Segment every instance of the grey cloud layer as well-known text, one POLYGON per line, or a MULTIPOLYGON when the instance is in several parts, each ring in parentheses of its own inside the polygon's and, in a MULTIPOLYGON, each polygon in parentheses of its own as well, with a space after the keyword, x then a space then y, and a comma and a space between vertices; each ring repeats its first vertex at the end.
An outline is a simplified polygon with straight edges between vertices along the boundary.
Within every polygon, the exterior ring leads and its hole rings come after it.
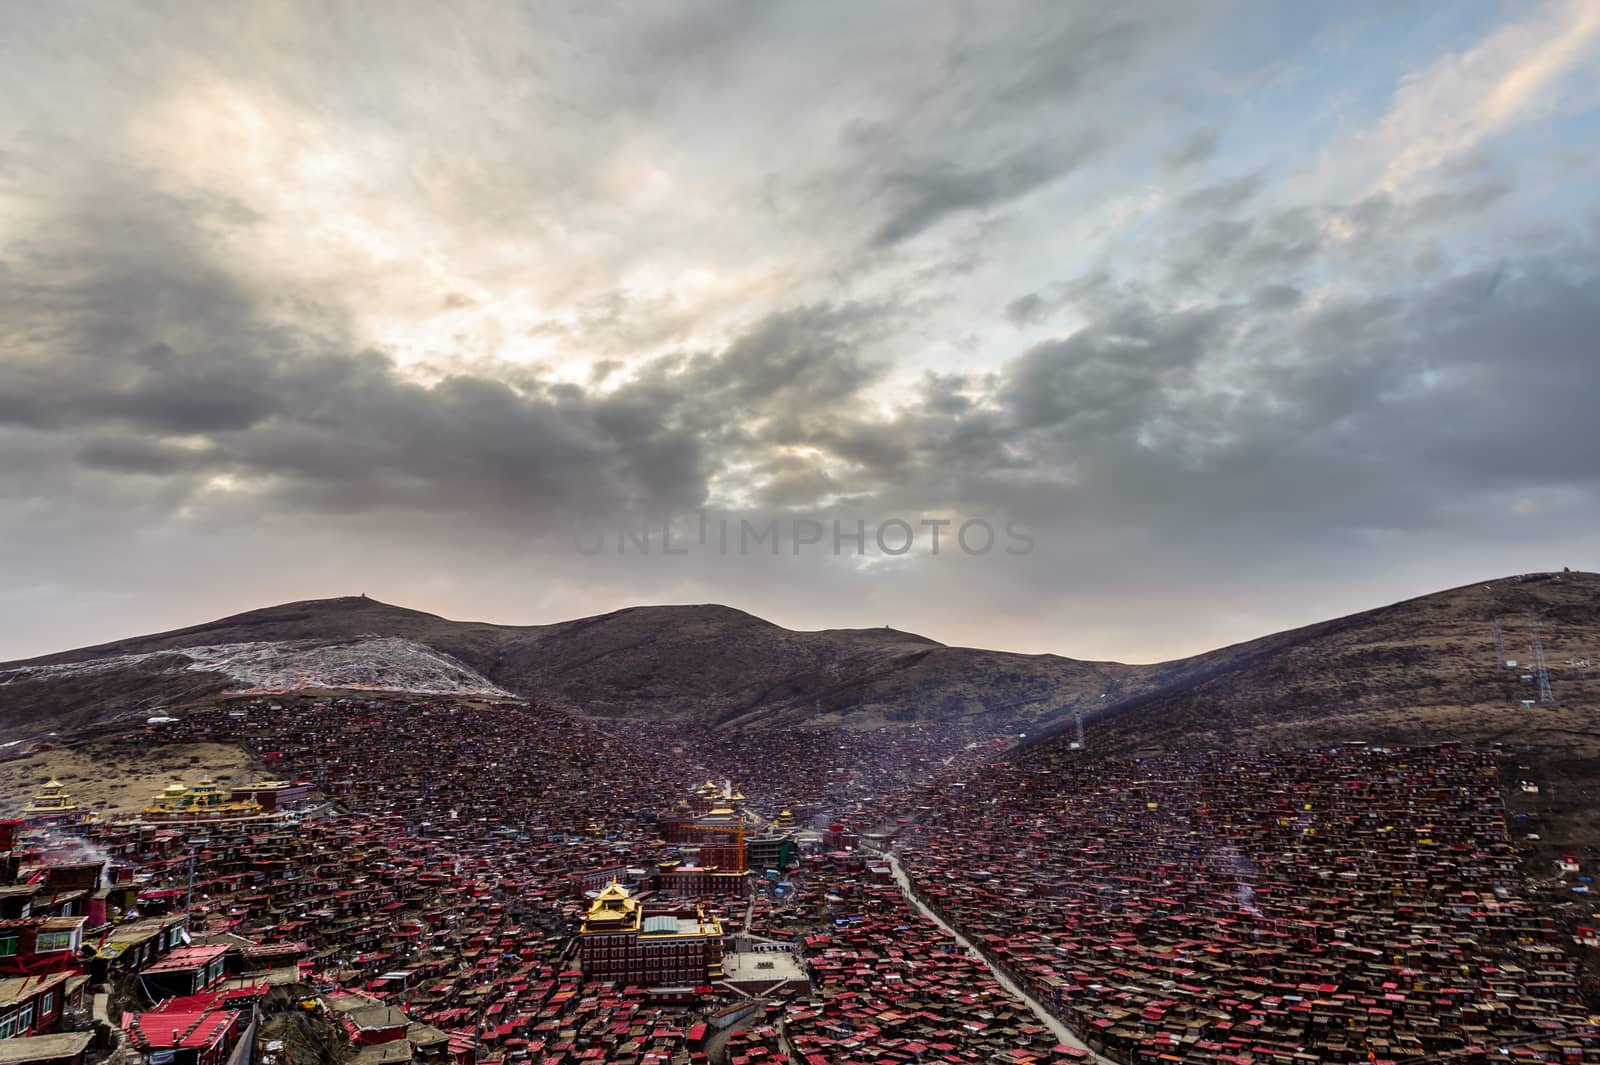
MULTIPOLYGON (((0 508, 10 549, 60 565, 50 589, 75 586, 60 528, 133 529, 169 547, 266 522, 303 540, 302 560, 338 541, 356 555, 376 516, 405 526, 411 545, 484 560, 464 581, 489 580, 516 543, 535 544, 542 565, 564 566, 568 526, 713 508, 874 515, 980 513, 1044 529, 1045 549, 992 586, 995 611, 1034 609, 1166 555, 1229 574, 1393 535, 1464 544, 1524 512, 1595 516, 1600 298, 1593 194, 1569 191, 1582 226, 1542 231, 1533 180, 1514 162, 1470 152, 1415 185, 1382 189, 1356 180, 1313 198, 1302 161, 1222 158, 1241 135, 1176 90, 1170 61, 1193 30, 1161 7, 1121 14, 1020 5, 885 9, 702 5, 645 13, 550 14, 493 4, 461 17, 385 7, 370 23, 341 8, 325 26, 291 7, 252 13, 235 33, 203 9, 159 9, 160 35, 109 7, 100 26, 49 11, 13 11, 12 118, 0 120, 0 508), (262 152, 259 163, 235 169, 227 151, 262 152), (1057 232, 1112 234, 1087 248, 1057 232), (132 33, 139 64, 113 45, 132 33), (1059 266, 1031 253, 1064 247, 1059 266)), ((722 585, 716 571, 629 573, 640 598, 732 599, 765 610, 816 578, 770 568, 722 585)), ((913 564, 870 572, 908 608, 968 594, 978 579, 913 564)), ((835 569, 817 587, 845 591, 851 572, 835 569)), ((110 538, 84 533, 84 559, 110 538)))

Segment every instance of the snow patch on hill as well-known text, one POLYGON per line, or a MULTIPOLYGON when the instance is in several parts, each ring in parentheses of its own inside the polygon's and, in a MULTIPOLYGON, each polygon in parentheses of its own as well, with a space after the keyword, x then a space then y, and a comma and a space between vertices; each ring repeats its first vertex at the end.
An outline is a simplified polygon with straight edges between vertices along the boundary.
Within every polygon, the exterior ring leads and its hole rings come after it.
POLYGON ((19 681, 64 679, 135 667, 161 672, 211 672, 230 676, 243 692, 269 692, 313 688, 340 688, 403 691, 415 693, 515 697, 457 659, 418 642, 399 638, 371 636, 345 643, 323 644, 310 641, 249 642, 187 647, 148 653, 113 656, 79 662, 21 667, 0 673, 0 686, 19 681))

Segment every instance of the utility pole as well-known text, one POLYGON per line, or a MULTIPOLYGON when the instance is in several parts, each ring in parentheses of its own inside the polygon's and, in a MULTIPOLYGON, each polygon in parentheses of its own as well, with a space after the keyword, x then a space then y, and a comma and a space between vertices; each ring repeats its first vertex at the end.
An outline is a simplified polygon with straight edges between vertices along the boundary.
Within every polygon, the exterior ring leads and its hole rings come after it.
POLYGON ((185 902, 185 924, 184 929, 186 934, 190 934, 193 890, 194 884, 195 863, 196 859, 192 850, 188 862, 187 888, 185 902))

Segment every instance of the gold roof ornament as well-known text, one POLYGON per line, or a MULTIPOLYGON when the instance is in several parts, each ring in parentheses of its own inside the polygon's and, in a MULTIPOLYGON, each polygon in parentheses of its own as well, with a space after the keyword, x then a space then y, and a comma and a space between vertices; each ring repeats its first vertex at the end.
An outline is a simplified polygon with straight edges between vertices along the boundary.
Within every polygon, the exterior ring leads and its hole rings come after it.
POLYGON ((626 928, 636 928, 639 922, 640 902, 614 878, 607 886, 601 890, 591 903, 583 921, 582 932, 615 931, 626 928))

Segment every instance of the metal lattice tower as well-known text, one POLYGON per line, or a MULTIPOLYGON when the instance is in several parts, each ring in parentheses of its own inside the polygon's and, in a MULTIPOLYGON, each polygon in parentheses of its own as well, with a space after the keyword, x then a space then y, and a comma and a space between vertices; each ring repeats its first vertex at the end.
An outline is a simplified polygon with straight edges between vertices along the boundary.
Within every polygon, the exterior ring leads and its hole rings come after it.
POLYGON ((1503 643, 1503 636, 1499 615, 1493 616, 1493 637, 1497 655, 1503 655, 1504 646, 1503 643))
POLYGON ((1080 750, 1085 749, 1085 739, 1083 715, 1081 708, 1075 709, 1075 715, 1077 746, 1080 750))
POLYGON ((1552 707, 1557 704, 1550 684, 1537 617, 1530 615, 1533 638, 1531 648, 1536 679, 1539 691, 1538 698, 1539 705, 1552 707))

